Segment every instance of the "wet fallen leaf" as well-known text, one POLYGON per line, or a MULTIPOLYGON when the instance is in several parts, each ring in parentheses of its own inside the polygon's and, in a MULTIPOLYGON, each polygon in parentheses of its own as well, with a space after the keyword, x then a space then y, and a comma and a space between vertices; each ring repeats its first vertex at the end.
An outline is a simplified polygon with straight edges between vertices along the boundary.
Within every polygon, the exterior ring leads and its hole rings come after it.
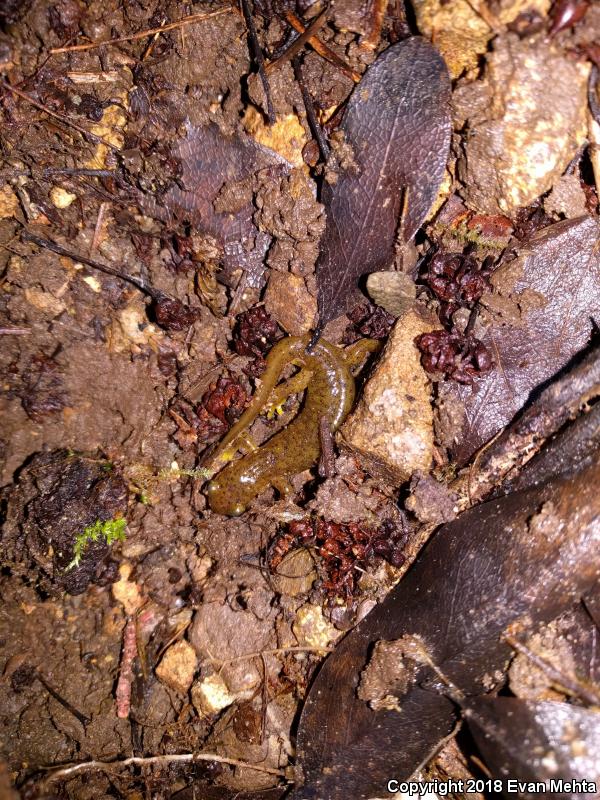
POLYGON ((502 685, 511 650, 502 638, 509 626, 525 636, 542 622, 552 620, 593 585, 597 574, 595 553, 600 542, 600 504, 595 485, 600 476, 600 464, 596 458, 593 466, 473 508, 439 530, 399 585, 339 645, 321 669, 307 699, 298 731, 298 761, 305 782, 292 796, 295 800, 382 797, 388 778, 407 779, 450 731, 456 718, 452 703, 431 684, 440 680, 423 659, 407 659, 406 669, 412 670, 405 693, 398 697, 400 710, 375 711, 357 697, 356 689, 375 642, 400 640, 422 644, 423 653, 467 696, 481 696, 502 685))
POLYGON ((450 84, 446 66, 436 50, 424 39, 415 37, 387 49, 369 69, 351 96, 341 127, 352 150, 355 164, 341 173, 334 185, 324 184, 322 198, 327 211, 327 224, 316 269, 320 322, 321 326, 347 310, 351 293, 361 275, 390 267, 394 253, 394 245, 399 229, 408 242, 419 228, 435 200, 444 175, 449 149, 451 130, 449 108, 450 84), (402 215, 405 189, 407 193, 406 206, 402 215))
POLYGON ((438 384, 442 401, 444 439, 458 463, 465 463, 475 451, 499 431, 524 407, 533 391, 558 372, 589 343, 600 304, 600 228, 596 220, 586 217, 549 226, 532 239, 520 256, 502 266, 492 277, 494 293, 483 297, 482 302, 494 313, 495 319, 487 328, 483 327, 477 334, 492 355, 497 367, 480 377, 470 386, 446 383, 438 384))
MULTIPOLYGON (((510 778, 525 781, 600 781, 600 762, 597 755, 600 750, 600 711, 556 702, 529 702, 509 697, 471 699, 467 702, 464 711, 470 729, 494 778, 510 778)), ((549 790, 544 796, 552 798, 565 797, 562 792, 549 790)), ((520 797, 535 798, 533 792, 521 792, 520 797)), ((594 796, 585 793, 573 792, 570 797, 594 796)))
POLYGON ((148 198, 141 201, 146 211, 165 221, 174 219, 187 220, 200 231, 214 237, 224 251, 224 269, 229 272, 245 268, 255 280, 264 271, 263 260, 270 242, 270 237, 257 229, 253 221, 252 185, 247 183, 260 171, 271 167, 279 175, 288 171, 290 165, 277 154, 246 137, 225 137, 214 124, 200 129, 189 124, 186 137, 174 146, 171 154, 181 161, 182 172, 180 185, 173 185, 160 199, 148 198), (227 189, 227 197, 220 196, 223 189, 227 189))

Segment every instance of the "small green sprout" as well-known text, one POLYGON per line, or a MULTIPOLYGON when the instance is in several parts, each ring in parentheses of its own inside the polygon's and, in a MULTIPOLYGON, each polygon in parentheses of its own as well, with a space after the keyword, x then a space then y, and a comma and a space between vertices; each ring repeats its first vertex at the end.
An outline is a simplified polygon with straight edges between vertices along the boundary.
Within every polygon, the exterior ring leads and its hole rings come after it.
POLYGON ((113 520, 103 521, 97 520, 93 525, 86 527, 84 531, 76 536, 73 550, 74 556, 65 571, 68 571, 79 566, 85 550, 89 542, 94 542, 103 538, 109 546, 116 541, 123 541, 127 538, 125 530, 127 523, 124 518, 118 518, 113 520))

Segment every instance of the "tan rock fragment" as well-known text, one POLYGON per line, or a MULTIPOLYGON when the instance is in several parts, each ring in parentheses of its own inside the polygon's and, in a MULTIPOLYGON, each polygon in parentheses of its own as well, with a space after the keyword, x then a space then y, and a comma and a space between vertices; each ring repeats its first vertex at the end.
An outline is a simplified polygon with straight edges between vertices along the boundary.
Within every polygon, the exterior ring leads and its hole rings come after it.
POLYGON ((431 465, 434 444, 430 381, 420 363, 420 355, 414 343, 415 336, 433 330, 434 325, 413 310, 396 323, 374 373, 366 385, 357 408, 341 429, 341 444, 357 455, 361 463, 368 472, 395 483, 403 483, 417 470, 428 472, 431 465))
POLYGON ((0 219, 3 219, 15 216, 19 208, 19 200, 9 185, 4 185, 0 190, 0 219))
POLYGON ((488 214, 512 214, 519 208, 528 205, 548 190, 563 172, 585 139, 587 132, 586 107, 589 64, 569 59, 555 43, 536 40, 521 40, 515 35, 507 35, 497 40, 494 52, 489 54, 484 84, 489 92, 490 101, 483 118, 470 120, 471 133, 466 148, 466 200, 469 207, 488 214))
POLYGON ((268 311, 290 335, 298 336, 308 332, 313 327, 317 308, 316 299, 308 292, 303 277, 290 273, 272 272, 265 295, 265 306, 268 311))
POLYGON ((156 676, 165 684, 181 694, 186 694, 190 689, 198 664, 196 653, 190 644, 185 641, 180 641, 170 646, 156 669, 156 676))
MULTIPOLYGON (((449 3, 444 0, 415 0, 414 5, 419 30, 432 41, 442 54, 448 66, 452 78, 458 78, 463 72, 477 71, 479 59, 487 50, 489 41, 495 34, 476 3, 471 0, 455 0, 449 3)), ((501 0, 494 4, 495 20, 498 26, 510 24, 523 12, 537 12, 542 19, 547 15, 552 0, 501 0)))
POLYGON ((201 715, 210 716, 221 711, 236 701, 236 696, 230 693, 226 684, 222 677, 216 673, 194 683, 191 692, 192 704, 201 715))
POLYGON ((297 638, 300 646, 312 647, 316 649, 327 649, 329 645, 339 639, 342 634, 330 623, 325 618, 321 607, 310 604, 305 604, 298 611, 292 627, 293 632, 297 638))

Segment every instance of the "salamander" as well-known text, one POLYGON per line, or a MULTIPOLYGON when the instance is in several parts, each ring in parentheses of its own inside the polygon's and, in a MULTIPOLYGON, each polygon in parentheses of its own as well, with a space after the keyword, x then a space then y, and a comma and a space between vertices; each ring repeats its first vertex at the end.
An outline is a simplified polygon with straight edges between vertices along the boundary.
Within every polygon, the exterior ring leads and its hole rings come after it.
POLYGON ((313 466, 319 458, 321 449, 319 430, 320 419, 325 415, 333 432, 340 426, 351 409, 355 394, 355 384, 351 368, 364 359, 366 353, 379 348, 380 343, 369 339, 361 340, 344 351, 320 338, 310 352, 306 352, 311 336, 289 337, 277 342, 269 353, 261 384, 250 405, 218 446, 211 460, 214 466, 230 461, 208 484, 207 494, 210 507, 214 512, 236 517, 246 510, 254 498, 272 485, 284 496, 289 494, 291 477, 313 466), (260 413, 277 407, 291 394, 300 392, 307 388, 302 409, 287 426, 257 449, 244 433, 260 413), (301 367, 301 371, 280 386, 276 385, 283 370, 289 363, 301 367), (254 449, 235 461, 231 460, 242 443, 254 449))

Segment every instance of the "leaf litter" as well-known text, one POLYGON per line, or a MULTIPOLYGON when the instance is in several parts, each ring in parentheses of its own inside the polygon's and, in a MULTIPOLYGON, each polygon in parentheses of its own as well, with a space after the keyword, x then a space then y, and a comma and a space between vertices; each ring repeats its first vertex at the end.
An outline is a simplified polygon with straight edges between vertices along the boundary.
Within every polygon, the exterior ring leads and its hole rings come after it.
MULTIPOLYGON (((585 698, 555 692, 556 713, 540 730, 530 715, 542 711, 504 669, 513 646, 498 637, 515 608, 530 616, 529 585, 539 587, 536 622, 558 631, 541 657, 554 664, 569 642, 569 663, 585 676, 594 623, 569 640, 564 622, 582 591, 591 615, 598 604, 594 553, 567 523, 577 545, 571 564, 559 519, 588 514, 598 446, 592 347, 598 307, 598 196, 594 124, 587 112, 599 102, 592 72, 600 29, 597 3, 505 0, 476 3, 413 2, 412 9, 347 1, 331 14, 291 3, 256 0, 253 18, 258 45, 249 53, 241 15, 222 8, 194 20, 179 3, 139 8, 115 2, 84 8, 63 0, 50 10, 37 0, 7 7, 0 45, 5 79, 0 187, 2 423, 4 537, 0 633, 6 654, 0 688, 9 745, 1 752, 24 792, 36 791, 38 765, 95 759, 54 775, 71 798, 154 791, 166 796, 281 796, 278 778, 293 763, 292 722, 305 703, 297 759, 307 798, 342 768, 341 791, 359 798, 380 775, 352 770, 358 741, 383 764, 413 764, 442 742, 456 714, 432 671, 423 690, 410 677, 427 668, 414 635, 424 631, 429 656, 458 689, 480 689, 513 693, 523 737, 552 738, 554 717, 576 724, 591 743, 585 698), (388 343, 360 400, 361 452, 341 452, 321 417, 327 470, 296 476, 289 498, 265 495, 240 519, 230 521, 206 512, 199 458, 249 402, 271 344, 283 333, 311 328, 316 304, 333 343, 373 336, 388 343), (367 657, 349 658, 354 632, 338 647, 318 678, 323 694, 306 694, 326 648, 373 608, 362 627, 399 668, 404 693, 374 710, 353 691, 367 667, 367 657), (418 419, 427 419, 428 462, 399 479, 395 460, 384 478, 375 468, 374 444, 410 455, 418 419), (423 369, 414 340, 422 330, 455 348, 443 373, 423 369), (112 520, 127 520, 126 541, 89 540, 78 566, 67 571, 78 536, 112 520), (439 522, 458 518, 436 535, 411 572, 385 600, 439 522), (269 98, 252 75, 262 53, 268 63, 269 98), (145 604, 122 608, 115 598, 124 585, 145 604), (268 555, 298 546, 269 575, 268 555), (89 145, 99 122, 110 149, 89 145), (313 32, 287 51, 290 30, 313 32), (368 288, 378 307, 365 303, 363 277, 375 273, 368 288), (521 464, 538 451, 530 481, 521 464), (317 524, 318 542, 295 534, 317 524), (319 746, 325 717, 332 738, 319 746), (423 386, 418 398, 408 389, 410 379, 423 386), (459 515, 490 493, 497 498, 459 515), (142 776, 127 771, 133 763, 147 766, 142 776), (525 526, 512 518, 519 507, 528 518, 525 526), (157 301, 146 306, 136 285, 157 301), (262 116, 271 102, 275 126, 262 116), (552 562, 540 580, 539 559, 552 562), (393 726, 404 731, 390 748, 393 726)), ((523 761, 501 747, 506 697, 464 699, 451 695, 467 723, 496 737, 478 752, 491 772, 523 769, 523 761)), ((258 443, 286 424, 302 401, 297 395, 251 429, 258 443)), ((536 635, 526 624, 514 651, 537 653, 536 635)), ((424 773, 457 769, 446 748, 424 773)), ((477 753, 461 739, 453 750, 466 760, 477 753)), ((578 765, 561 750, 562 769, 578 765)))

